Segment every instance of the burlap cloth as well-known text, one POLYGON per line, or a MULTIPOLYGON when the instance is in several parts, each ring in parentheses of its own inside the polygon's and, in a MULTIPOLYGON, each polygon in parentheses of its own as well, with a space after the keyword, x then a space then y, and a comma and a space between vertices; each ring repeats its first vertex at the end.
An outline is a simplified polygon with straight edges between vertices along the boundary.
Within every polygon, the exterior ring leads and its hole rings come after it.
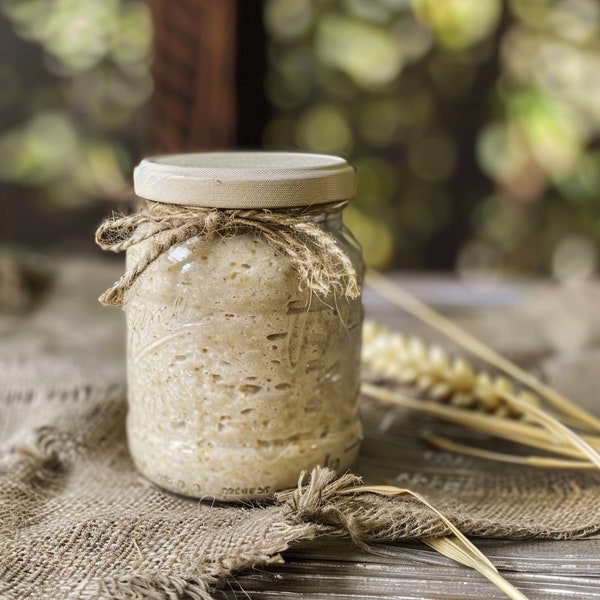
MULTIPOLYGON (((341 496, 337 490, 354 482, 335 480, 329 471, 314 473, 310 484, 280 498, 278 502, 239 506, 213 505, 164 493, 137 475, 128 456, 124 432, 125 402, 123 324, 121 311, 99 307, 95 298, 113 281, 121 266, 70 262, 59 269, 52 293, 30 315, 0 314, 0 599, 59 599, 212 598, 221 584, 235 572, 280 560, 280 555, 291 543, 324 535, 347 535, 360 544, 414 538, 445 532, 443 523, 415 501, 384 499, 373 495, 341 496)), ((467 534, 482 536, 572 538, 595 534, 600 530, 600 475, 500 466, 428 450, 419 440, 411 417, 385 407, 365 403, 363 414, 367 437, 354 471, 372 483, 392 483, 421 492, 467 534)), ((600 325, 596 311, 600 289, 592 284, 583 290, 534 289, 520 310, 471 311, 456 318, 505 353, 516 356, 573 399, 593 409, 598 383, 600 325)), ((408 320, 397 321, 405 329, 425 330, 408 320)), ((395 314, 382 311, 382 320, 398 319, 395 314)))

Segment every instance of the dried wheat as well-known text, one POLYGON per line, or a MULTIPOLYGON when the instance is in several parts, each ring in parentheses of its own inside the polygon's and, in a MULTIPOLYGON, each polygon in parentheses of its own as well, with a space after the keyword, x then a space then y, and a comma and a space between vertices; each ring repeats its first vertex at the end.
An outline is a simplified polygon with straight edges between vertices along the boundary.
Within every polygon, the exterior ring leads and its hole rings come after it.
POLYGON ((600 469, 600 456, 596 450, 600 448, 600 440, 591 436, 581 437, 542 409, 540 399, 529 392, 516 393, 513 384, 504 377, 493 378, 485 372, 476 372, 466 360, 461 358, 452 359, 439 347, 429 347, 417 338, 407 339, 399 333, 393 333, 383 326, 367 321, 364 328, 363 363, 378 376, 400 385, 410 385, 436 402, 448 401, 450 406, 436 406, 386 390, 378 390, 376 386, 364 384, 363 391, 370 395, 443 418, 486 433, 560 454, 583 459, 600 469))
POLYGON ((366 272, 366 282, 368 286, 397 306, 444 334, 470 352, 502 371, 538 394, 557 410, 573 419, 583 429, 593 432, 600 432, 600 419, 582 408, 576 405, 553 389, 540 381, 530 373, 525 371, 484 344, 454 323, 402 289, 381 273, 370 269, 366 272))
POLYGON ((372 486, 360 485, 339 490, 341 494, 371 493, 392 498, 399 498, 408 496, 414 498, 432 510, 446 525, 451 533, 443 537, 431 537, 421 538, 423 542, 440 553, 468 567, 475 569, 489 580, 506 595, 513 600, 527 600, 526 596, 501 576, 496 568, 458 528, 439 511, 423 496, 408 489, 385 485, 378 485, 372 486))
POLYGON ((569 469, 588 470, 597 468, 593 463, 580 460, 565 459, 542 456, 524 456, 498 452, 472 446, 451 440, 443 436, 438 435, 431 432, 422 432, 421 437, 437 449, 468 455, 480 458, 488 459, 515 464, 537 467, 550 468, 569 469))

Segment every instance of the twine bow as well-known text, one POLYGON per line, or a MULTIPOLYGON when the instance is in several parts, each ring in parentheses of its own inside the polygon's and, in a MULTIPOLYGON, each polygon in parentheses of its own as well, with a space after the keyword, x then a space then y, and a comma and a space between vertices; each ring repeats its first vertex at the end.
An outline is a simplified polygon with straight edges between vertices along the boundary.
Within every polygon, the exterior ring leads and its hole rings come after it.
POLYGON ((123 306, 125 294, 150 264, 172 247, 196 236, 200 242, 209 242, 217 236, 224 237, 247 233, 262 236, 270 245, 287 258, 298 274, 301 287, 324 297, 331 294, 344 296, 351 299, 360 296, 359 278, 352 262, 331 234, 323 230, 313 219, 316 214, 340 212, 347 202, 274 211, 262 209, 220 209, 182 206, 151 202, 147 202, 141 211, 130 215, 116 215, 104 222, 96 231, 96 242, 102 249, 119 252, 147 240, 147 244, 138 262, 130 269, 109 289, 98 298, 103 305, 123 306))

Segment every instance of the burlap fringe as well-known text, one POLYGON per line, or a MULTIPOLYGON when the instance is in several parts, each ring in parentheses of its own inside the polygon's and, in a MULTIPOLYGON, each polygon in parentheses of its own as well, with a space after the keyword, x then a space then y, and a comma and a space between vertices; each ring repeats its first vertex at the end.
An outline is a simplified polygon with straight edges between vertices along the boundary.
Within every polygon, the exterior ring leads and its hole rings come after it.
MULTIPOLYGON (((388 542, 400 539, 407 539, 403 533, 412 528, 417 520, 422 520, 421 516, 410 516, 403 504, 407 501, 416 512, 425 511, 430 517, 427 527, 423 527, 423 537, 447 535, 450 531, 441 519, 428 508, 411 499, 404 499, 402 503, 370 493, 351 495, 344 493, 361 484, 361 478, 349 473, 339 476, 331 469, 318 467, 310 473, 302 473, 297 487, 276 494, 276 502, 289 508, 288 519, 295 523, 309 523, 315 526, 315 535, 348 537, 359 547, 367 549, 370 542, 388 542)), ((107 595, 115 600, 140 600, 149 598, 159 600, 178 599, 215 600, 217 591, 232 573, 226 565, 214 565, 210 571, 199 572, 193 582, 176 576, 159 578, 137 574, 124 576, 100 582, 99 586, 82 598, 103 598, 107 595)), ((272 560, 277 557, 269 557, 266 561, 272 560)))
POLYGON ((408 538, 419 539, 442 554, 479 572, 510 598, 514 600, 527 600, 526 596, 501 576, 493 565, 464 535, 458 528, 424 498, 417 493, 393 486, 362 486, 360 478, 348 473, 338 478, 334 472, 326 468, 316 467, 310 474, 308 482, 304 484, 306 473, 301 475, 297 489, 276 494, 276 500, 288 506, 291 512, 290 518, 316 525, 316 534, 347 536, 360 548, 370 552, 369 542, 390 542, 408 538))
MULTIPOLYGON (((284 519, 290 526, 302 523, 312 526, 302 537, 331 536, 349 537, 357 546, 367 550, 370 542, 387 542, 411 538, 426 539, 451 533, 448 526, 439 515, 415 499, 403 498, 402 502, 362 490, 360 478, 350 473, 339 476, 328 468, 316 467, 310 474, 302 473, 296 488, 277 493, 274 501, 286 508, 284 519), (407 511, 407 503, 412 505, 407 511)), ((199 567, 193 578, 172 574, 161 576, 154 573, 132 572, 91 582, 77 592, 79 598, 93 600, 108 598, 115 600, 172 600, 176 599, 215 600, 217 591, 233 573, 232 569, 247 568, 279 561, 280 555, 273 549, 273 554, 253 559, 244 566, 244 561, 231 563, 219 562, 199 567)), ((86 450, 85 444, 51 427, 41 427, 34 431, 31 439, 13 448, 12 456, 21 464, 17 470, 22 481, 29 481, 43 476, 43 471, 67 469, 86 450)))
POLYGON ((96 242, 103 249, 119 253, 140 242, 149 241, 140 260, 100 297, 100 302, 106 305, 122 306, 126 293, 149 265, 170 248, 196 237, 202 242, 209 242, 217 236, 224 237, 247 233, 259 235, 276 250, 287 258, 298 274, 302 288, 325 298, 331 294, 355 299, 360 293, 359 278, 352 262, 331 234, 319 227, 314 218, 316 214, 340 212, 348 202, 274 211, 260 209, 244 210, 234 210, 212 209, 146 202, 142 210, 131 215, 117 215, 103 223, 96 232, 96 242))
POLYGON ((157 577, 144 577, 136 575, 129 575, 103 581, 96 587, 85 592, 80 596, 84 600, 102 600, 110 598, 112 600, 173 600, 177 599, 186 600, 215 600, 213 594, 209 591, 207 583, 200 579, 196 581, 189 581, 182 577, 173 576, 157 577))
POLYGON ((402 539, 421 539, 427 537, 449 535, 450 530, 440 517, 431 510, 414 499, 404 498, 401 502, 371 493, 346 494, 353 488, 360 486, 362 482, 361 478, 350 473, 339 476, 333 471, 326 468, 316 467, 309 475, 305 473, 301 475, 297 488, 276 494, 277 502, 287 505, 291 510, 294 519, 319 525, 322 534, 349 537, 355 545, 364 548, 368 543, 387 542, 402 539), (411 511, 406 511, 406 503, 411 504, 411 511))

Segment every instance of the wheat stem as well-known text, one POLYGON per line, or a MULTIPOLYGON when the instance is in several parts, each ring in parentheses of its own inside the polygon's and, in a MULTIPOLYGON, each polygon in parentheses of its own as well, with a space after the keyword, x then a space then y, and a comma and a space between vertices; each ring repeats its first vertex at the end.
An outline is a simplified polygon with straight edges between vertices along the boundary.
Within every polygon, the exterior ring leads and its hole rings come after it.
MULTIPOLYGON (((584 448, 588 454, 600 449, 600 438, 588 435, 577 436, 553 415, 541 410, 539 398, 528 391, 517 395, 510 381, 502 377, 492 378, 484 372, 478 373, 462 358, 452 360, 438 347, 428 347, 418 338, 407 339, 397 332, 391 332, 381 325, 366 321, 363 330, 363 363, 377 375, 401 385, 412 385, 436 402, 447 401, 451 405, 490 415, 495 418, 512 419, 517 423, 533 422, 553 431, 554 437, 548 437, 547 433, 537 428, 531 429, 527 437, 534 437, 551 442, 556 439, 568 440, 569 444, 579 445, 579 450, 572 451, 574 456, 579 456, 584 448)), ((519 430, 513 426, 509 425, 512 429, 519 430)))
POLYGON ((433 401, 427 401, 410 397, 395 391, 365 382, 361 385, 361 390, 364 394, 389 404, 432 415, 447 421, 497 437, 558 454, 578 458, 588 458, 578 448, 555 445, 555 438, 545 429, 521 422, 478 413, 452 406, 442 405, 433 401))
POLYGON ((577 469, 588 470, 597 468, 592 462, 584 462, 580 460, 571 460, 537 456, 520 456, 493 451, 462 444, 430 432, 425 432, 420 436, 430 444, 438 449, 481 458, 494 460, 502 462, 536 467, 549 468, 577 469))
POLYGON ((600 469, 600 454, 589 444, 579 436, 558 420, 537 407, 531 405, 511 394, 506 393, 502 393, 503 400, 520 409, 525 413, 535 417, 545 427, 566 443, 571 445, 578 450, 600 469))
POLYGON ((423 538, 422 541, 440 553, 466 566, 478 571, 495 585, 509 597, 513 600, 527 600, 527 597, 501 576, 489 559, 446 517, 423 497, 419 494, 410 490, 393 486, 382 485, 372 486, 363 485, 344 489, 339 492, 345 494, 365 493, 366 492, 394 498, 406 496, 411 496, 432 510, 446 525, 452 534, 445 537, 433 537, 423 538))
POLYGON ((366 275, 366 282, 368 286, 390 301, 444 334, 474 354, 527 386, 542 396, 553 406, 560 411, 573 417, 583 426, 600 432, 600 419, 575 405, 566 398, 485 345, 454 323, 411 295, 395 284, 388 278, 379 272, 369 269, 366 275))

